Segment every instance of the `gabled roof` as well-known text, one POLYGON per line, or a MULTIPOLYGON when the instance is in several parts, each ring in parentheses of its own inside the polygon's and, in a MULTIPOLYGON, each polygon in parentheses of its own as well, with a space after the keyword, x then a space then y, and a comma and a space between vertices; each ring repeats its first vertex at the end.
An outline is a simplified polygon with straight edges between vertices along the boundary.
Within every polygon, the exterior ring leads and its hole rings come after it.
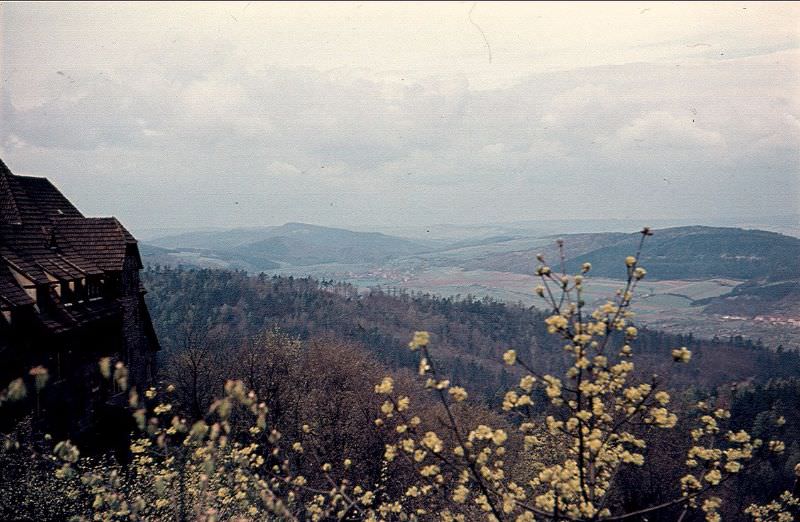
POLYGON ((137 244, 132 235, 114 218, 88 218, 60 217, 55 220, 53 228, 57 244, 74 252, 80 252, 82 256, 102 270, 107 271, 114 271, 121 270, 128 248, 137 244))
POLYGON ((101 274, 102 270, 77 253, 70 247, 65 250, 56 242, 52 227, 31 226, 23 225, 0 226, 0 256, 12 267, 37 283, 43 284, 52 278, 68 281, 84 277, 90 274, 101 274))
POLYGON ((126 322, 137 322, 147 341, 135 349, 158 350, 159 346, 143 297, 143 287, 135 288, 128 284, 117 286, 121 271, 142 268, 136 240, 115 217, 86 218, 47 179, 14 175, 0 159, 0 311, 11 312, 11 321, 7 321, 7 314, 0 315, 0 350, 8 337, 4 329, 13 330, 19 325, 19 335, 26 336, 70 335, 85 328, 84 334, 92 336, 98 332, 91 329, 101 321, 114 325, 119 324, 120 332, 126 322), (126 316, 123 305, 130 306, 130 296, 138 297, 139 314, 134 320, 126 316), (92 277, 102 278, 111 286, 98 293, 92 277), (127 298, 125 303, 116 297, 119 291, 127 298), (88 279, 87 286, 83 286, 83 279, 88 279), (16 313, 21 320, 14 319, 16 313))
POLYGON ((53 219, 60 216, 75 217, 84 217, 46 178, 41 178, 13 175, 4 163, 0 159, 0 222, 7 224, 24 224, 34 226, 46 226, 51 224, 53 219))
POLYGON ((127 255, 133 255, 137 264, 141 267, 136 240, 115 218, 85 218, 46 178, 13 175, 0 159, 0 301, 19 304, 28 303, 30 299, 14 278, 11 269, 38 285, 56 281, 65 282, 122 270, 127 255))

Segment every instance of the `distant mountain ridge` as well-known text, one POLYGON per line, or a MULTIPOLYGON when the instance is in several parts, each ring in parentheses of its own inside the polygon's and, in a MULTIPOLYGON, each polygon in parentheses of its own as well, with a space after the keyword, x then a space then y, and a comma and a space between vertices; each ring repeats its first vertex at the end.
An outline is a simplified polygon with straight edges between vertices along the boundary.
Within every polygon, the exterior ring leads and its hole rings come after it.
MULTIPOLYGON (((467 270, 484 270, 528 274, 533 272, 537 254, 543 253, 550 264, 557 268, 560 263, 555 236, 527 237, 521 234, 466 239, 450 242, 403 238, 375 232, 360 232, 300 223, 288 223, 281 226, 184 233, 150 240, 149 245, 173 251, 186 251, 203 256, 210 256, 237 267, 255 270, 271 269, 280 266, 306 266, 336 263, 349 264, 378 264, 392 260, 395 264, 412 263, 421 260, 436 266, 453 266, 467 270)), ((761 279, 768 281, 800 279, 800 239, 773 232, 735 228, 688 226, 656 230, 646 243, 641 260, 652 280, 726 278, 742 280, 761 279)), ((594 275, 622 279, 626 272, 621 260, 637 251, 639 233, 602 233, 572 234, 563 235, 567 270, 575 273, 583 262, 592 262, 594 275)), ((159 251, 159 260, 169 253, 159 251)))
MULTIPOLYGON (((648 238, 641 256, 642 265, 647 268, 649 277, 656 279, 703 279, 717 277, 748 280, 756 278, 777 281, 800 277, 800 239, 772 232, 731 228, 693 226, 657 230, 653 236, 648 238)), ((631 234, 610 245, 587 252, 568 260, 567 266, 574 271, 584 262, 592 262, 593 274, 619 278, 625 275, 621 260, 635 252, 640 238, 639 234, 631 234)))
MULTIPOLYGON (((800 277, 800 239, 772 232, 720 227, 690 226, 657 230, 647 239, 640 260, 648 271, 648 278, 658 280, 724 278, 747 280, 758 278, 774 281, 800 277)), ((635 253, 640 239, 639 233, 592 233, 545 237, 539 244, 523 248, 510 248, 506 251, 498 251, 474 252, 472 258, 463 260, 462 268, 529 274, 533 272, 537 254, 543 254, 550 265, 560 269, 560 255, 556 245, 557 238, 563 239, 566 267, 569 272, 577 272, 585 261, 593 264, 592 275, 620 279, 625 277, 624 257, 635 253)))
MULTIPOLYGON (((475 292, 474 277, 457 275, 473 272, 489 283, 480 285, 476 291, 494 292, 491 280, 503 281, 505 274, 533 275, 539 253, 543 254, 548 264, 559 272, 562 264, 556 242, 559 237, 564 240, 564 266, 568 272, 577 273, 584 262, 592 262, 591 276, 621 280, 627 275, 623 259, 635 253, 640 239, 639 233, 610 232, 538 236, 520 231, 486 237, 483 230, 472 238, 458 238, 450 241, 404 238, 373 232, 361 232, 297 223, 288 223, 282 226, 214 231, 202 231, 163 237, 142 245, 141 251, 146 263, 151 265, 238 269, 252 273, 268 272, 320 277, 351 282, 366 286, 387 284, 402 287, 407 280, 410 287, 439 289, 450 294, 475 292)), ((689 306, 720 317, 772 317, 782 321, 796 320, 800 296, 800 239, 768 231, 702 226, 687 226, 655 230, 646 242, 640 260, 648 272, 647 281, 697 281, 724 280, 731 291, 713 296, 684 297, 683 304, 674 304, 679 308, 689 306)))
POLYGON ((301 266, 330 263, 377 263, 393 258, 426 252, 434 248, 430 242, 410 240, 375 232, 358 232, 342 229, 293 222, 274 227, 244 228, 225 231, 193 232, 153 239, 149 243, 153 246, 175 250, 187 249, 203 251, 224 260, 239 261, 238 265, 256 270, 269 269, 284 265, 301 266))

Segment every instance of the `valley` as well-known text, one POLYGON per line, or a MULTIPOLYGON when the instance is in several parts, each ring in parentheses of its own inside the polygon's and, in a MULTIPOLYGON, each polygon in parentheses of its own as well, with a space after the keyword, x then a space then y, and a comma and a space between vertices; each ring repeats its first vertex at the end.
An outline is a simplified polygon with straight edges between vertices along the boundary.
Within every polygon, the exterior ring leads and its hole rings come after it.
MULTIPOLYGON (((538 252, 557 268, 561 265, 555 239, 564 238, 566 271, 575 271, 582 262, 592 262, 591 283, 586 288, 587 303, 597 304, 622 286, 625 273, 622 259, 636 250, 635 234, 616 232, 575 233, 560 236, 539 234, 534 228, 517 225, 474 228, 440 227, 433 238, 419 239, 293 223, 282 226, 180 234, 151 239, 142 249, 145 262, 154 265, 231 269, 350 283, 366 293, 375 288, 390 293, 413 292, 449 297, 470 296, 538 307, 542 304, 533 291, 539 280, 532 274, 538 252)), ((690 334, 703 338, 748 339, 775 348, 791 349, 800 345, 800 265, 800 239, 773 232, 735 228, 688 226, 658 230, 645 246, 641 259, 649 274, 640 284, 637 302, 637 323, 651 328, 690 334)))

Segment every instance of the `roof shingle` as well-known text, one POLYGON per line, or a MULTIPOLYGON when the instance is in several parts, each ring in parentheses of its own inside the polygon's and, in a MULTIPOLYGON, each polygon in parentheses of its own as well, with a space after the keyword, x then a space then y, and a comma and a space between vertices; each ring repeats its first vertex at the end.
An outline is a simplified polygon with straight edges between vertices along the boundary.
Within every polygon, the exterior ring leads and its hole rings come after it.
POLYGON ((49 284, 56 282, 64 283, 123 270, 126 256, 133 255, 140 266, 135 238, 114 218, 86 218, 47 179, 14 175, 0 159, 0 307, 7 308, 32 305, 34 301, 21 286, 13 272, 18 273, 49 294, 56 307, 47 311, 40 309, 41 321, 51 331, 61 331, 108 314, 105 306, 95 302, 73 303, 66 308, 49 284))

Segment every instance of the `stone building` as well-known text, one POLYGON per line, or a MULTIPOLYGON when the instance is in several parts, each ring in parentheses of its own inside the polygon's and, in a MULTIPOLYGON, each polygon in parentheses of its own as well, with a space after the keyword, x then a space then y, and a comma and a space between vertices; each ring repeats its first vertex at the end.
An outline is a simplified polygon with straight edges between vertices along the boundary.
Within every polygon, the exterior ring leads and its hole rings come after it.
POLYGON ((14 175, 0 160, 0 390, 12 379, 26 374, 34 366, 42 365, 49 370, 50 380, 36 406, 54 430, 74 434, 90 429, 97 421, 97 410, 112 404, 116 389, 98 374, 98 359, 108 356, 125 363, 129 370, 129 381, 141 390, 153 381, 158 343, 144 299, 145 291, 140 283, 139 274, 142 264, 135 238, 114 218, 87 218, 45 178, 14 175))

